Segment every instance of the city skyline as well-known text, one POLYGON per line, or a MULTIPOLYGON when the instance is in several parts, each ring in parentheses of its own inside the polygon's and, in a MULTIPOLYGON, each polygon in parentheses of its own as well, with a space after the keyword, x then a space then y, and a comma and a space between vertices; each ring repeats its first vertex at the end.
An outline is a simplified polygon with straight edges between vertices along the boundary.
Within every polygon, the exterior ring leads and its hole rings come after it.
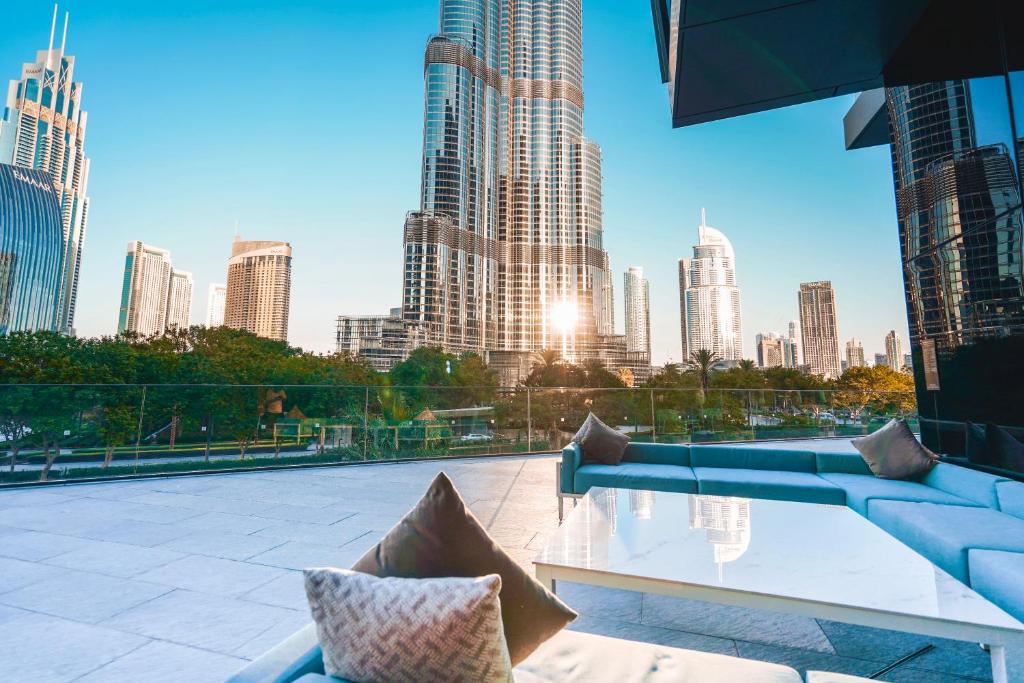
MULTIPOLYGON (((347 130, 364 127, 386 142, 359 178, 335 162, 329 166, 343 192, 316 190, 320 180, 303 170, 270 167, 244 190, 221 174, 211 175, 229 149, 235 162, 252 159, 245 150, 195 135, 189 121, 153 113, 166 134, 183 141, 177 151, 159 140, 136 136, 134 145, 123 144, 138 128, 117 104, 124 98, 113 66, 126 52, 137 56, 155 77, 139 87, 165 105, 189 91, 188 64, 198 64, 198 54, 172 69, 153 61, 140 46, 157 44, 155 28, 188 36, 201 52, 212 36, 169 18, 161 8, 133 8, 117 21, 131 25, 109 45, 110 5, 84 2, 73 6, 68 51, 77 53, 76 76, 89 85, 90 157, 101 162, 92 173, 89 243, 83 264, 84 310, 76 324, 82 336, 113 333, 109 302, 119 289, 118 247, 133 237, 165 246, 192 266, 199 291, 224 279, 222 251, 209 246, 232 235, 236 219, 248 235, 273 238, 286 229, 304 267, 296 271, 290 342, 312 350, 329 351, 334 345, 332 319, 338 311, 387 310, 401 301, 394 285, 402 219, 410 203, 409 178, 415 176, 422 150, 422 118, 412 112, 423 106, 422 44, 437 16, 436 0, 362 9, 368 27, 396 33, 396 49, 387 62, 339 79, 337 91, 399 72, 401 84, 390 87, 383 113, 370 118, 343 111, 347 130), (140 201, 156 201, 157 182, 143 171, 151 163, 161 164, 166 190, 189 200, 160 216, 144 215, 139 231, 140 201), (369 256, 339 271, 320 243, 354 245, 369 256), (346 208, 345 219, 337 223, 335 198, 346 208), (140 167, 136 152, 144 153, 146 165, 140 167), (361 282, 382 283, 369 289, 361 282)), ((849 103, 843 99, 758 116, 766 123, 723 122, 708 127, 699 138, 665 129, 660 85, 626 78, 627 72, 658 70, 646 43, 611 60, 603 48, 616 43, 620 26, 650 36, 647 8, 610 8, 585 4, 587 133, 603 143, 606 244, 614 270, 642 262, 650 282, 655 364, 680 360, 674 258, 661 257, 667 243, 676 256, 688 249, 687 227, 653 199, 671 183, 695 215, 704 202, 728 231, 738 252, 766 258, 747 258, 739 282, 748 292, 743 303, 745 356, 754 357, 753 333, 760 329, 782 329, 796 314, 795 307, 774 305, 800 281, 829 276, 844 300, 842 328, 868 341, 868 352, 879 348, 886 330, 905 326, 897 258, 886 258, 880 275, 864 282, 855 271, 878 270, 871 242, 893 239, 892 188, 877 178, 879 168, 888 169, 887 153, 843 155, 838 113, 849 103), (765 178, 761 188, 744 181, 745 196, 741 202, 725 180, 738 172, 740 181, 771 166, 770 157, 783 149, 813 166, 824 148, 837 177, 808 199, 799 188, 810 175, 791 172, 787 178, 765 178), (851 181, 874 201, 858 201, 838 220, 825 205, 841 192, 849 195, 851 181), (835 253, 830 237, 848 235, 843 260, 810 268, 811 253, 835 253), (692 154, 702 173, 669 168, 680 148, 692 154), (736 147, 750 150, 742 167, 708 160, 728 157, 736 147), (769 144, 747 130, 771 128, 779 143, 769 144), (775 198, 772 216, 758 210, 767 195, 775 198), (772 261, 794 267, 782 282, 772 261), (622 91, 634 93, 638 106, 630 106, 622 91), (616 122, 636 121, 625 134, 616 122), (827 230, 820 227, 821 216, 828 216, 827 230), (637 220, 650 228, 634 231, 637 220)), ((292 14, 261 8, 240 24, 246 42, 268 40, 285 26, 284 45, 350 34, 332 8, 316 6, 292 14)), ((46 44, 52 4, 13 8, 10 38, 0 49, 0 78, 15 78, 26 55, 46 44)), ((198 4, 191 11, 207 20, 209 32, 239 18, 222 8, 213 12, 198 4)), ((279 69, 268 61, 241 79, 249 85, 270 80, 279 69)), ((352 35, 354 43, 343 48, 357 53, 365 39, 352 35)), ((206 312, 196 305, 191 322, 203 323, 206 312)), ((246 130, 259 131, 258 115, 246 130)), ((345 146, 362 144, 345 134, 345 146)))

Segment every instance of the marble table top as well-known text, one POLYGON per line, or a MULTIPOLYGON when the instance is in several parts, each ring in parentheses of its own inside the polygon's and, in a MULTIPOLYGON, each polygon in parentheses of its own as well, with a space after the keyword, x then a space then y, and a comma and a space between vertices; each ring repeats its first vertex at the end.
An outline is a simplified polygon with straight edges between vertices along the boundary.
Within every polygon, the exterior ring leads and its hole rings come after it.
POLYGON ((855 609, 1011 631, 1024 631, 1024 625, 890 535, 846 506, 651 491, 594 488, 580 501, 535 560, 535 564, 575 572, 595 572, 732 592, 855 609))

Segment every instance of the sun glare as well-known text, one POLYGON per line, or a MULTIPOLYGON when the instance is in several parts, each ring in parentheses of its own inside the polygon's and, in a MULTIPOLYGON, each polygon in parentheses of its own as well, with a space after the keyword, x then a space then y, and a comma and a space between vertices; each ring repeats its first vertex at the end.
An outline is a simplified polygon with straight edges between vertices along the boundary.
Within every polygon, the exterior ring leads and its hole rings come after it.
POLYGON ((578 320, 578 309, 576 303, 570 300, 563 300, 554 303, 551 309, 550 317, 552 326, 556 329, 564 333, 572 332, 576 328, 578 320))

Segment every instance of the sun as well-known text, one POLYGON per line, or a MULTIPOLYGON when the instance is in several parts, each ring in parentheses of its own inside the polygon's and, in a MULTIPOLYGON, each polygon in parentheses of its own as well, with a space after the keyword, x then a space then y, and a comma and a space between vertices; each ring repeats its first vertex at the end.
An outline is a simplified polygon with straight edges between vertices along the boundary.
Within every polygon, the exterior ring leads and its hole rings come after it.
POLYGON ((553 327, 558 330, 564 333, 572 332, 576 328, 578 321, 578 309, 576 303, 570 300, 561 300, 554 303, 551 308, 550 315, 550 320, 553 327))

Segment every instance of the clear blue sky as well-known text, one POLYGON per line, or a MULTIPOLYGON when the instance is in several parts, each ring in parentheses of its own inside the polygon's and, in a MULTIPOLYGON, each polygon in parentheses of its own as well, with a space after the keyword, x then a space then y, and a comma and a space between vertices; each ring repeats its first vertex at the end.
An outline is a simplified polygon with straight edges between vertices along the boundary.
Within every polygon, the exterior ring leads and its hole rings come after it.
MULTIPOLYGON (((68 46, 89 114, 87 151, 92 160, 90 221, 82 272, 77 325, 80 335, 110 334, 116 329, 125 244, 134 238, 171 250, 175 267, 195 273, 194 322, 205 320, 207 284, 223 281, 236 220, 245 238, 289 240, 294 250, 290 341, 307 349, 331 350, 335 315, 342 313, 378 313, 400 304, 403 218, 418 206, 422 118, 422 54, 426 39, 437 30, 439 0, 309 0, 285 3, 262 0, 143 2, 72 0, 60 6, 71 11, 68 46)), ((629 265, 644 265, 650 279, 655 362, 680 358, 677 259, 690 254, 702 205, 711 223, 734 242, 743 297, 746 356, 755 357, 754 336, 759 330, 782 330, 796 315, 799 282, 831 278, 837 291, 841 340, 862 338, 867 355, 883 351, 883 336, 894 327, 907 339, 889 155, 885 148, 844 152, 841 120, 852 98, 842 98, 684 129, 671 129, 666 88, 660 81, 647 0, 584 0, 586 131, 604 148, 605 236, 616 279, 616 324, 622 328, 622 274, 629 265)), ((47 45, 52 2, 31 0, 6 5, 0 43, 0 81, 19 77, 21 64, 47 45)))

